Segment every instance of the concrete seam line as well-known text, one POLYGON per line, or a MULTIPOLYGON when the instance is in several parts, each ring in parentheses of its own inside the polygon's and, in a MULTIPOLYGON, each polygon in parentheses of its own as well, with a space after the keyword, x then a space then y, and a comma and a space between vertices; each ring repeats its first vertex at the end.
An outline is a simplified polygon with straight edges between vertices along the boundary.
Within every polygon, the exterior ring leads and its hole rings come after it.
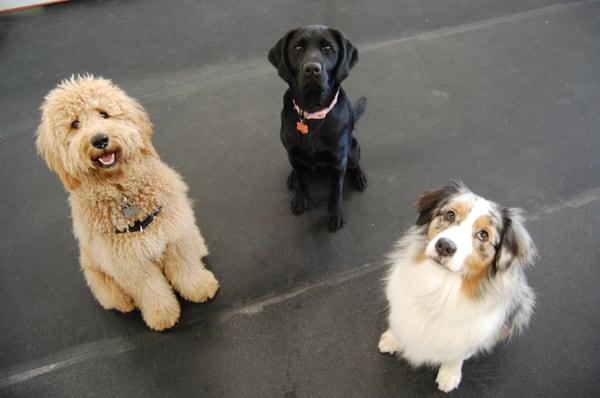
MULTIPOLYGON (((0 388, 20 383, 44 374, 48 373, 99 357, 115 355, 137 349, 160 341, 162 343, 172 339, 178 333, 162 334, 151 331, 146 331, 131 336, 106 339, 85 344, 23 364, 0 370, 0 388)), ((253 315, 261 311, 268 306, 281 303, 312 290, 323 287, 336 286, 379 270, 387 265, 382 262, 369 264, 337 274, 332 277, 308 284, 280 294, 269 294, 247 303, 234 305, 229 308, 201 319, 193 320, 180 324, 178 330, 183 331, 207 322, 221 324, 238 315, 253 315)))

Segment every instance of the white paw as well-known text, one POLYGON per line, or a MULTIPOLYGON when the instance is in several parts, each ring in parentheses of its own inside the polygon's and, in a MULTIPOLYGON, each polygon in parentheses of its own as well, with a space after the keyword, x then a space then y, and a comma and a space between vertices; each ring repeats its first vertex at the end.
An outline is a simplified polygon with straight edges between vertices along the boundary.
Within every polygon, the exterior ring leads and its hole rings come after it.
POLYGON ((462 374, 460 369, 445 369, 442 367, 438 372, 436 380, 439 390, 447 393, 459 386, 461 380, 462 374))
POLYGON ((378 346, 380 353, 384 353, 394 354, 398 350, 398 346, 395 338, 389 329, 382 334, 379 341, 378 346))

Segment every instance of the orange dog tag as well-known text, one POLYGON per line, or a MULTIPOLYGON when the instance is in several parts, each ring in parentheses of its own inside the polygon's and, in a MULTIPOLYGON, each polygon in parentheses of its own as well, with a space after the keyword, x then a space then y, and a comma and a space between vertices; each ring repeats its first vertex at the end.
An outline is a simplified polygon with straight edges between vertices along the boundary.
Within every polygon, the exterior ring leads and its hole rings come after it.
POLYGON ((299 122, 296 123, 296 127, 298 131, 302 134, 308 134, 309 128, 308 130, 308 126, 304 123, 299 121, 299 122))

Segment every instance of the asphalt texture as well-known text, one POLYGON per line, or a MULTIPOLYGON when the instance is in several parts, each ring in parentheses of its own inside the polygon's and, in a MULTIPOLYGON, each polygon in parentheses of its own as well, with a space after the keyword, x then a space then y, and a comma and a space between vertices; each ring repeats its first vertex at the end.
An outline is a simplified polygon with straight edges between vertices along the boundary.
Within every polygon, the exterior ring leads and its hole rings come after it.
POLYGON ((416 218, 412 204, 419 192, 459 178, 477 192, 504 205, 522 207, 529 212, 528 227, 540 252, 540 260, 528 275, 539 301, 528 332, 464 364, 462 385, 451 396, 480 397, 600 397, 600 247, 598 243, 600 205, 600 1, 566 2, 546 0, 416 1, 407 0, 345 1, 129 1, 78 1, 0 17, 0 396, 33 397, 135 396, 270 397, 396 397, 443 396, 436 390, 434 369, 411 369, 406 362, 377 353, 377 340, 387 321, 382 281, 387 267, 382 258, 416 218), (66 193, 36 154, 33 138, 42 98, 61 79, 83 71, 110 78, 145 105, 155 126, 154 142, 162 158, 182 174, 189 186, 198 220, 211 252, 208 263, 223 285, 218 295, 209 305, 183 304, 180 324, 166 333, 147 330, 137 311, 127 315, 103 310, 93 299, 78 268, 78 249, 73 237, 66 193), (291 27, 315 23, 333 26, 346 33, 359 50, 360 59, 344 86, 351 98, 368 97, 368 108, 357 127, 370 187, 362 194, 347 186, 344 201, 346 227, 332 235, 325 225, 327 186, 317 182, 312 210, 300 216, 292 216, 286 181, 290 168, 279 139, 279 114, 285 85, 265 58, 270 47, 291 27))

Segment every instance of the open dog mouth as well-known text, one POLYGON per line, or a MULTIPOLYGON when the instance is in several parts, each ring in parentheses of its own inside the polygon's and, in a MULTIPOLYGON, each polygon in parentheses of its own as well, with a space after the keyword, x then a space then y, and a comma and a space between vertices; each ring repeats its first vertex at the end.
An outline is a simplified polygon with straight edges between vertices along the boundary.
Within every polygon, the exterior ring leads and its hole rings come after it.
POLYGON ((103 168, 111 168, 115 166, 117 162, 117 153, 113 151, 105 151, 99 156, 95 158, 94 157, 94 162, 99 166, 103 168))

